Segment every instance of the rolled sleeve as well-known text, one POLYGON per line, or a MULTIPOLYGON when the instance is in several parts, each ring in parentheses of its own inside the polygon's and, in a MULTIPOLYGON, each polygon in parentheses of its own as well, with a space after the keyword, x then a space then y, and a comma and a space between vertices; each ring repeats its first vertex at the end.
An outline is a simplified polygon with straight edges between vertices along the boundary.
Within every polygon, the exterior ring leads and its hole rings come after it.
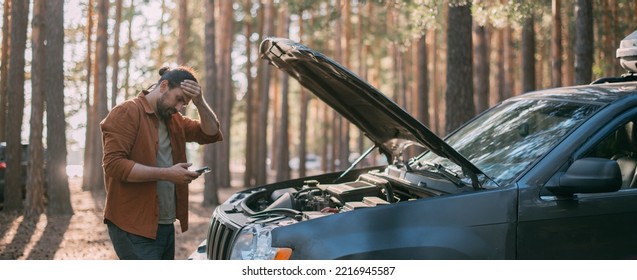
POLYGON ((199 144, 208 144, 224 140, 223 139, 223 134, 219 129, 215 135, 208 135, 202 130, 200 121, 199 121, 184 117, 182 121, 184 127, 186 142, 195 142, 199 144))
POLYGON ((137 135, 139 122, 135 121, 134 114, 131 114, 130 109, 125 107, 115 107, 109 114, 100 124, 103 138, 103 166, 105 175, 123 181, 127 178, 136 162, 130 159, 130 152, 132 149, 137 135))

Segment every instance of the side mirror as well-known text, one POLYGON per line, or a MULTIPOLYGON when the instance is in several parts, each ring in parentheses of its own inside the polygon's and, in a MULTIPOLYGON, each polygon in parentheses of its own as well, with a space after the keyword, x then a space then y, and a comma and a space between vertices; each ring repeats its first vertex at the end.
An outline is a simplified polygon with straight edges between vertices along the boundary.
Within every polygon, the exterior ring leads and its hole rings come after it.
POLYGON ((575 161, 565 172, 557 173, 550 181, 551 183, 547 184, 546 188, 550 191, 557 194, 590 193, 613 192, 619 190, 622 185, 622 178, 619 164, 613 160, 601 158, 584 158, 575 161))

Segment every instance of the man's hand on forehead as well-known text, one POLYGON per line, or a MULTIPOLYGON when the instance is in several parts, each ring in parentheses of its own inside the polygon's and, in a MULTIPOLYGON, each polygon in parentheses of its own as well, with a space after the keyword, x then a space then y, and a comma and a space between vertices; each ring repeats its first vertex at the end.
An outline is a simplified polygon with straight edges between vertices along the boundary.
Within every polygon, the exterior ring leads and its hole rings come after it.
POLYGON ((185 80, 183 81, 182 81, 180 86, 184 93, 187 104, 191 99, 195 99, 201 96, 201 89, 200 85, 196 82, 191 80, 185 80))

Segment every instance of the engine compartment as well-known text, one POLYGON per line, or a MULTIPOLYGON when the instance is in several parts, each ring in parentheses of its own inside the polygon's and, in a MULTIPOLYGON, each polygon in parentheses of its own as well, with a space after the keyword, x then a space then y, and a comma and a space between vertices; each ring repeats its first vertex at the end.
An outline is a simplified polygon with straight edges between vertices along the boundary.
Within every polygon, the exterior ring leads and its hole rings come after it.
POLYGON ((359 175, 356 180, 341 183, 323 184, 315 180, 304 181, 302 186, 282 188, 273 190, 263 189, 251 194, 242 201, 242 208, 252 217, 264 215, 269 216, 272 214, 287 216, 299 221, 312 219, 363 208, 374 207, 432 196, 409 191, 408 184, 403 184, 387 180, 378 174, 367 173, 359 175))

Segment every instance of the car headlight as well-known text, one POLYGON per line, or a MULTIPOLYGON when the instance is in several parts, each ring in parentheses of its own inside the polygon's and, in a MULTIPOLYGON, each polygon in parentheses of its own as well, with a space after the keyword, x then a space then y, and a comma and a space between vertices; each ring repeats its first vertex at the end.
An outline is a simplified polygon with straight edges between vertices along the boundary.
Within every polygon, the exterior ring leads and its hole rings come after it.
POLYGON ((272 225, 250 224, 243 228, 239 233, 234 243, 230 258, 232 260, 264 260, 285 259, 289 259, 292 252, 290 248, 276 248, 271 246, 271 232, 276 226, 272 225))

